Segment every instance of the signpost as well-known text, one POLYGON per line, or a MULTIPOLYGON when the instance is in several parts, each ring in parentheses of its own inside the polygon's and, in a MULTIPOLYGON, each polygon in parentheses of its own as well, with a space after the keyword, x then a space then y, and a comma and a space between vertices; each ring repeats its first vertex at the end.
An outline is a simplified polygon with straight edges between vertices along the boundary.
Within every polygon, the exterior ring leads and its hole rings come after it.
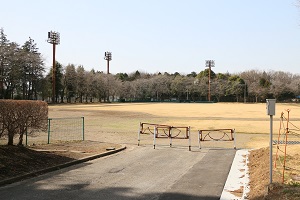
POLYGON ((266 99, 266 105, 267 115, 271 116, 270 117, 270 145, 269 143, 270 147, 270 184, 272 184, 272 170, 273 166, 272 157, 273 153, 272 152, 273 136, 273 115, 275 115, 275 107, 276 99, 266 99))

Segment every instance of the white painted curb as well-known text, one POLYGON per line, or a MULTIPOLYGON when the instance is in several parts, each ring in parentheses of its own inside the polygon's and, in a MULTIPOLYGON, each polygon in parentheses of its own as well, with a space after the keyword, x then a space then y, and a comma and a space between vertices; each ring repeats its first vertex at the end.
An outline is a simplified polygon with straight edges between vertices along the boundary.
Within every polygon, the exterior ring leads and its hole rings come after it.
POLYGON ((247 195, 249 191, 249 174, 248 165, 249 161, 248 159, 249 151, 245 149, 237 151, 235 156, 226 182, 221 196, 220 200, 243 200, 248 199, 247 195), (243 193, 238 195, 233 192, 239 190, 242 189, 243 193))

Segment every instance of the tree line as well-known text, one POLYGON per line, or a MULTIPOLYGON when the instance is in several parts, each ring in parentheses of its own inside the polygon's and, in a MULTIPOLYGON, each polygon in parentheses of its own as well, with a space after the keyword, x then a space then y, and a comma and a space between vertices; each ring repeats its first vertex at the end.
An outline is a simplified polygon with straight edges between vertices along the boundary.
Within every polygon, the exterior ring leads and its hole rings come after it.
MULTIPOLYGON (((191 102, 204 101, 208 101, 208 69, 204 69, 198 73, 182 74, 176 72, 172 74, 166 72, 150 73, 137 71, 129 73, 106 74, 93 69, 89 71, 85 70, 84 66, 71 64, 64 66, 56 61, 55 80, 55 103, 90 102, 127 101, 186 101, 191 102)), ((2 28, 0 31, 0 99, 38 99, 45 100, 50 102, 52 94, 52 70, 46 72, 42 56, 39 52, 37 46, 33 39, 29 38, 22 46, 14 42, 9 41, 2 28)), ((225 73, 215 73, 211 70, 210 88, 211 100, 219 102, 221 101, 242 102, 258 102, 265 101, 266 98, 275 98, 279 101, 289 101, 297 98, 300 93, 300 75, 279 71, 270 71, 250 70, 235 74, 225 73)))

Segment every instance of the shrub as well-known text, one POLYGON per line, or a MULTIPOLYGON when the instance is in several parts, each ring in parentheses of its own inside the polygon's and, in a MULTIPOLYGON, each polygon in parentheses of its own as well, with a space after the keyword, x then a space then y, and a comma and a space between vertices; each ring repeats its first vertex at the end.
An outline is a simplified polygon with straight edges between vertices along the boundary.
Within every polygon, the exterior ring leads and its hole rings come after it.
POLYGON ((19 134, 19 138, 18 145, 23 145, 23 136, 26 131, 30 133, 34 131, 41 130, 47 130, 48 107, 47 103, 42 101, 18 100, 0 100, 0 137, 6 135, 8 136, 8 145, 13 145, 13 140, 15 135, 19 134))

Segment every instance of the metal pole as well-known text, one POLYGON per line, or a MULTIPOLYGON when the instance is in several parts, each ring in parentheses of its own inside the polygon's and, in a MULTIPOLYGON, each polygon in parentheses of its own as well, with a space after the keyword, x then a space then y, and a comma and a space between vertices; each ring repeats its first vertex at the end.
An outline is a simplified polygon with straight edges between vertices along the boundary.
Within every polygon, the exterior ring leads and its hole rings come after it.
POLYGON ((46 143, 50 144, 50 126, 51 128, 50 124, 51 118, 49 118, 48 121, 48 142, 46 143))
POLYGON ((107 59, 107 74, 109 74, 109 59, 107 59))
POLYGON ((55 76, 56 68, 55 63, 56 65, 55 60, 55 45, 57 44, 53 43, 53 62, 52 77, 52 103, 53 103, 57 102, 55 100, 55 95, 56 97, 55 92, 55 76))
POLYGON ((202 135, 201 131, 198 131, 198 139, 199 149, 201 149, 200 136, 201 133, 202 135))
POLYGON ((172 147, 172 127, 169 127, 169 131, 170 143, 170 147, 172 147))
POLYGON ((212 100, 211 99, 210 92, 210 83, 211 69, 211 62, 209 62, 209 75, 208 79, 209 77, 208 82, 208 101, 212 100))
POLYGON ((234 149, 236 149, 236 134, 235 129, 233 129, 234 137, 233 135, 234 139, 234 149))
POLYGON ((273 115, 270 115, 270 184, 272 184, 272 171, 273 165, 272 167, 273 163, 272 158, 273 153, 272 152, 273 136, 273 115))
POLYGON ((140 144, 140 140, 141 126, 141 121, 140 124, 138 134, 138 147, 140 144))
POLYGON ((288 140, 289 128, 289 114, 290 110, 289 109, 287 110, 288 114, 287 123, 286 127, 285 138, 285 143, 284 158, 283 168, 282 177, 282 183, 284 183, 285 172, 286 162, 286 158, 287 144, 288 140))
POLYGON ((190 127, 189 125, 188 130, 189 144, 189 151, 191 151, 191 136, 190 131, 190 127))
POLYGON ((154 129, 154 133, 153 146, 155 150, 156 140, 156 135, 157 127, 155 125, 154 129))
POLYGON ((82 134, 83 142, 85 138, 84 137, 84 128, 85 124, 84 121, 84 117, 82 117, 82 134))
POLYGON ((48 32, 48 38, 47 42, 53 45, 53 61, 52 78, 52 103, 53 103, 57 102, 55 100, 56 95, 55 92, 55 80, 56 68, 55 63, 56 65, 55 56, 55 48, 57 47, 54 47, 60 43, 60 34, 58 32, 50 31, 52 32, 48 32))
POLYGON ((210 93, 211 87, 210 89, 211 79, 210 81, 211 77, 211 68, 214 67, 214 60, 206 60, 206 67, 207 67, 209 71, 207 72, 209 73, 208 80, 208 101, 211 101, 211 91, 210 93))

